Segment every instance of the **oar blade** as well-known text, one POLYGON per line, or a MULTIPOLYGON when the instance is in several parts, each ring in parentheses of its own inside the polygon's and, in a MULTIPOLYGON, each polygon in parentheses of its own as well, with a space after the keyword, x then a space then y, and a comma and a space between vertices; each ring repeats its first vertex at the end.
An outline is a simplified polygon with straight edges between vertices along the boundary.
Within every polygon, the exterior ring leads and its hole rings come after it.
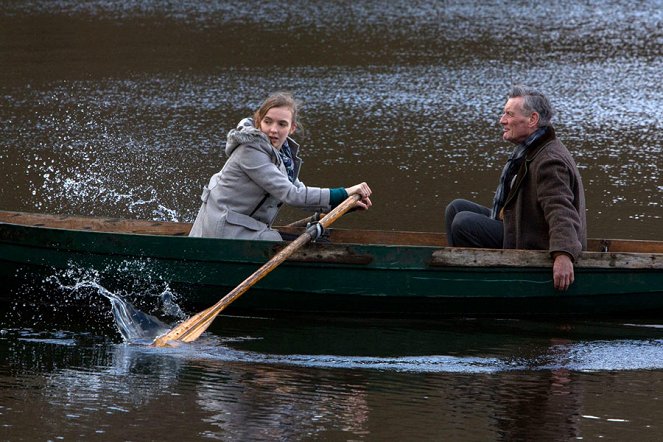
POLYGON ((212 314, 212 308, 209 308, 189 318, 182 322, 166 333, 157 337, 151 345, 158 347, 168 347, 172 341, 189 342, 196 340, 212 323, 216 316, 215 314, 212 314))
POLYGON ((183 342, 192 342, 198 339, 209 327, 212 323, 216 317, 216 314, 204 320, 197 324, 193 327, 182 337, 179 340, 183 342))

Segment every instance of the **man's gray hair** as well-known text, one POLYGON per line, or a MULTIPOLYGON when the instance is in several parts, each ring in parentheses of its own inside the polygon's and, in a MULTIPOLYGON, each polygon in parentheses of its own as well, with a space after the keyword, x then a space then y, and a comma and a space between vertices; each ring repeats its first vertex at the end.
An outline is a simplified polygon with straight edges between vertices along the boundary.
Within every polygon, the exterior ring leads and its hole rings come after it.
POLYGON ((528 113, 537 112, 539 115, 538 127, 548 126, 552 126, 551 120, 555 112, 547 97, 542 93, 534 88, 523 85, 514 85, 508 95, 508 98, 523 97, 523 110, 528 113))

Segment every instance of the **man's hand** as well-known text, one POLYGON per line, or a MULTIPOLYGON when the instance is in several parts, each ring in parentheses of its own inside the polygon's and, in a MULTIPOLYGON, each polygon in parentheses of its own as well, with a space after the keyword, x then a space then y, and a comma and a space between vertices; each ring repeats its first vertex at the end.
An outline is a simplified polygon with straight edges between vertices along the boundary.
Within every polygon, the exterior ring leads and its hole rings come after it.
POLYGON ((554 288, 561 291, 566 291, 574 281, 574 265, 569 255, 562 252, 554 254, 553 272, 553 278, 554 288))

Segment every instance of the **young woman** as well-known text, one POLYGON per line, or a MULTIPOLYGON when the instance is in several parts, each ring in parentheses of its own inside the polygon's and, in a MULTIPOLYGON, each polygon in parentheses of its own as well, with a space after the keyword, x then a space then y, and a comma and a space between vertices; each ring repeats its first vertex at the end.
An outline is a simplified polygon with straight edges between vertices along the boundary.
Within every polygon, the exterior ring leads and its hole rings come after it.
POLYGON ((201 197, 203 202, 189 236, 282 241, 282 236, 271 227, 283 203, 293 206, 314 211, 329 211, 352 194, 358 194, 362 197, 356 204, 356 208, 367 209, 372 205, 370 200, 371 190, 365 182, 346 188, 323 188, 307 186, 298 179, 302 161, 298 155, 299 146, 290 136, 297 130, 298 104, 289 93, 280 92, 269 96, 255 113, 253 119, 248 118, 241 121, 237 128, 228 132, 225 152, 229 158, 220 172, 212 176, 201 197))

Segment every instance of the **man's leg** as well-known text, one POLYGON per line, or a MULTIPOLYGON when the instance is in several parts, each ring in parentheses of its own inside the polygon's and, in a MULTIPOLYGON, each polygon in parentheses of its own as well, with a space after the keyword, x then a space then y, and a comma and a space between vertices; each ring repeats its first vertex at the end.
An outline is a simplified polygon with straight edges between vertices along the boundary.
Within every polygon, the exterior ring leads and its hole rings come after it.
POLYGON ((490 218, 490 209, 470 201, 462 199, 456 199, 447 206, 445 213, 445 220, 448 245, 462 247, 502 248, 503 232, 503 225, 501 221, 490 218))

